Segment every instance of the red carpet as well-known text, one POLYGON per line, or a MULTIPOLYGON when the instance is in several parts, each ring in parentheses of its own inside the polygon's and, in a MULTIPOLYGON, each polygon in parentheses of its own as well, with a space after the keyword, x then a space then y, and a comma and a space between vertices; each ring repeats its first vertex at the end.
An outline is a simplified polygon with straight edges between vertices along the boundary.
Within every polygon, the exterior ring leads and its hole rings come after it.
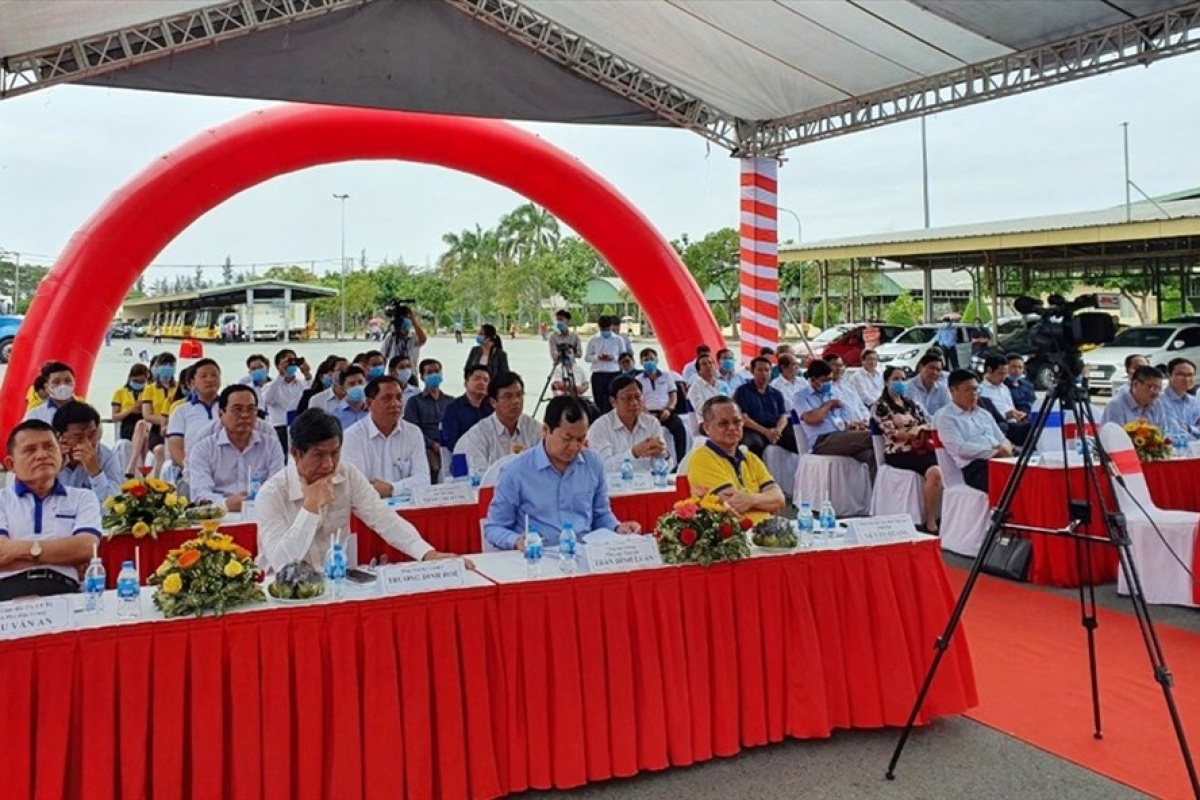
MULTIPOLYGON (((1077 599, 1069 600, 984 575, 979 581, 965 612, 965 624, 977 678, 981 706, 968 714, 971 718, 1081 766, 1152 795, 1169 799, 1193 797, 1160 686, 1153 679, 1148 658, 1133 614, 1099 609, 1096 636, 1104 740, 1093 739, 1086 638, 1077 599)), ((1174 694, 1194 756, 1200 762, 1200 635, 1155 623, 1167 664, 1175 678, 1174 694)), ((951 583, 960 590, 967 572, 950 568, 951 583)))

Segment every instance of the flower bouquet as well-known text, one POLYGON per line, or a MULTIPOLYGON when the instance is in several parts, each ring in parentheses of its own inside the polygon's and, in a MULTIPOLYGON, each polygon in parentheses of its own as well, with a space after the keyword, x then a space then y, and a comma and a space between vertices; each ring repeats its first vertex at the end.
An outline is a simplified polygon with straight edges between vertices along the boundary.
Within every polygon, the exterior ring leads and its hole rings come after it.
POLYGON ((1164 435, 1159 427, 1142 419, 1124 425, 1125 432, 1131 437, 1138 459, 1143 462, 1170 459, 1172 452, 1172 444, 1164 435))
POLYGON ((657 520, 655 533, 664 562, 671 564, 693 562, 708 566, 716 562, 740 560, 751 554, 744 532, 754 527, 752 521, 734 512, 725 502, 715 495, 706 495, 701 498, 686 498, 675 503, 673 510, 657 520))
POLYGON ((175 493, 175 488, 168 482, 155 478, 139 478, 130 478, 120 486, 120 494, 104 500, 102 524, 107 536, 131 534, 136 538, 143 538, 148 535, 155 539, 160 532, 182 527, 189 498, 175 493))
POLYGON ((187 615, 203 616, 206 612, 219 616, 229 609, 249 603, 265 601, 265 597, 257 582, 263 573, 254 562, 250 552, 235 543, 231 537, 216 530, 214 525, 204 524, 199 536, 184 543, 180 548, 169 551, 167 558, 147 582, 158 587, 153 597, 154 605, 168 618, 187 615))

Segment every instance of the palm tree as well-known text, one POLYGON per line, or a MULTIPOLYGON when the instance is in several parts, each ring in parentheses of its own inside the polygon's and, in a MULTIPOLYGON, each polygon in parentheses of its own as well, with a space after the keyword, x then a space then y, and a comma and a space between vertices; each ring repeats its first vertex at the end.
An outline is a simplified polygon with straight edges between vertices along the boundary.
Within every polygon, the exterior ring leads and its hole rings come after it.
POLYGON ((542 253, 555 251, 561 239, 561 232, 558 221, 549 211, 532 203, 527 203, 520 206, 502 218, 497 230, 505 256, 519 263, 542 253))

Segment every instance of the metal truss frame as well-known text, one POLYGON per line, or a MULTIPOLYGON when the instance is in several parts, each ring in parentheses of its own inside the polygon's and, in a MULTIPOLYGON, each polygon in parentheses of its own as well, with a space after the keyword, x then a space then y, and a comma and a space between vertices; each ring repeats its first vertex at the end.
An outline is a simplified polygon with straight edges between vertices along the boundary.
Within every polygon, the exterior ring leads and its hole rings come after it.
MULTIPOLYGON (((737 156, 780 156, 790 147, 1136 65, 1146 65, 1165 57, 1200 50, 1200 0, 1114 26, 824 106, 778 120, 750 121, 736 118, 514 0, 444 0, 452 6, 562 66, 648 109, 666 122, 697 133, 737 156)), ((22 94, 55 84, 82 80, 129 66, 342 9, 364 5, 375 0, 230 0, 208 7, 10 57, 0 61, 0 98, 22 94)))
POLYGON ((372 0, 229 0, 222 3, 128 27, 5 58, 0 63, 0 99, 27 93, 56 84, 78 81, 144 62, 217 43, 251 33, 285 25, 338 10, 362 5, 372 0))

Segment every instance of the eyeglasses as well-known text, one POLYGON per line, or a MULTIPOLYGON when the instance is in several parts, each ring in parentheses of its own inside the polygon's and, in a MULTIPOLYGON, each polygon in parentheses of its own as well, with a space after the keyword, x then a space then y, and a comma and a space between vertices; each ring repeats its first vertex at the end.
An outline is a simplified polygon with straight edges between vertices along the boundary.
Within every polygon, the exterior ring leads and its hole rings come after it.
POLYGON ((231 405, 226 408, 226 412, 236 416, 249 416, 256 415, 257 411, 257 406, 231 405))

